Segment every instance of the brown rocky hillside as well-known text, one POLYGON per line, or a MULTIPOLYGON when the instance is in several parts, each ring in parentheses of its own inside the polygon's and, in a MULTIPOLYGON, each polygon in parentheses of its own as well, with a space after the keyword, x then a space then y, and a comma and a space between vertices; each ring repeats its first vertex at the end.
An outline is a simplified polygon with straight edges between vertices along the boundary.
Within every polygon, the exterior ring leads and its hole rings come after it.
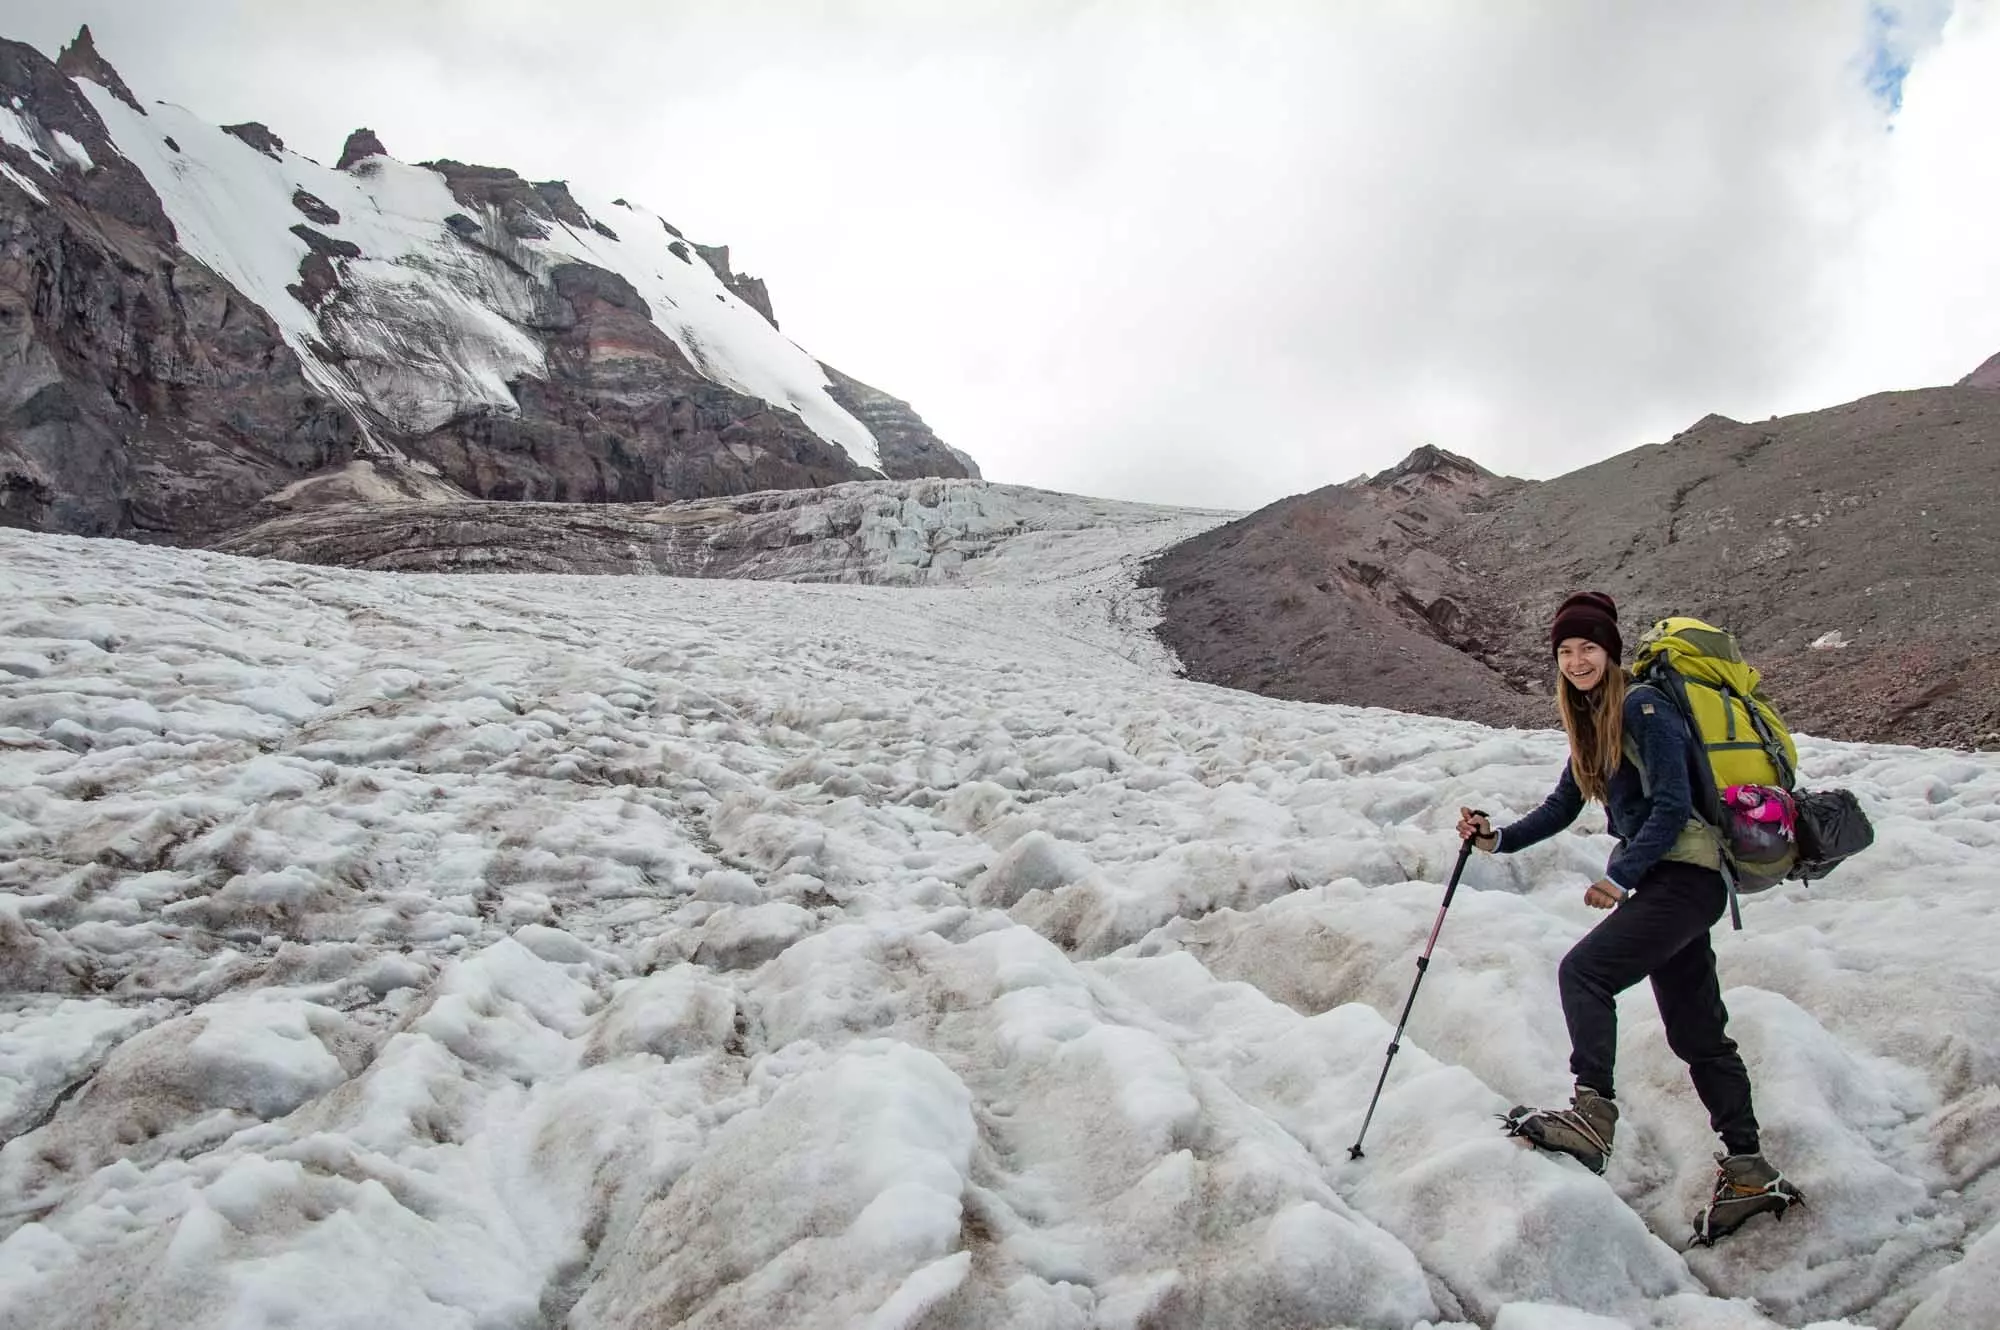
POLYGON ((1563 594, 1589 586, 1617 597, 1630 642, 1657 616, 1688 612, 1735 630, 1794 727, 1821 737, 2000 748, 2000 390, 1966 385, 1872 396, 1840 407, 1750 425, 1711 415, 1667 443, 1641 447, 1549 482, 1508 481, 1431 448, 1391 472, 1291 498, 1167 552, 1151 565, 1147 579, 1165 594, 1162 633, 1193 677, 1282 697, 1377 705, 1497 723, 1546 723, 1551 714, 1545 624, 1563 594))

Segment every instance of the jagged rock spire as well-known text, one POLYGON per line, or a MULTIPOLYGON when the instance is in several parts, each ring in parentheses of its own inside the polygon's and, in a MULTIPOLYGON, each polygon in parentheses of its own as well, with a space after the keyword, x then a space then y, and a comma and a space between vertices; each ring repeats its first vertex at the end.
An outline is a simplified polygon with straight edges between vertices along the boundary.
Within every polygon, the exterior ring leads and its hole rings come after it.
POLYGON ((141 113, 145 111, 115 69, 95 48, 93 36, 88 24, 80 26, 75 38, 61 50, 56 63, 59 72, 73 79, 82 78, 98 84, 141 113))

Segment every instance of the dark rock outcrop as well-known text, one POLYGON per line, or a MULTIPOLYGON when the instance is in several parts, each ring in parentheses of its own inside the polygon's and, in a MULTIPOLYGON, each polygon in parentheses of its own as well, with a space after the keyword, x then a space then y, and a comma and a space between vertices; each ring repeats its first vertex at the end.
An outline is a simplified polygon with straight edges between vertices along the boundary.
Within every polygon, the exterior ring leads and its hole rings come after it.
POLYGON ((340 213, 330 205, 302 188, 294 192, 292 199, 293 206, 309 220, 319 225, 337 225, 341 219, 340 213))
POLYGON ((565 225, 581 229, 589 229, 593 222, 572 195, 565 180, 533 182, 532 189, 547 207, 549 214, 565 225))
MULTIPOLYGON (((695 245, 694 249, 715 275, 731 293, 760 313, 774 328, 779 326, 775 317, 767 288, 762 279, 736 273, 731 268, 728 246, 695 245)), ((684 247, 675 247, 677 252, 686 257, 684 247)))
POLYGON ((386 148, 372 130, 364 127, 356 129, 347 137, 335 169, 346 171, 370 157, 389 155, 386 148))
MULTIPOLYGON (((512 169, 468 164, 446 158, 420 164, 442 175, 453 196, 470 214, 489 211, 497 215, 506 234, 520 240, 546 238, 556 217, 544 195, 512 169)), ((474 234, 481 229, 474 217, 459 213, 471 230, 447 220, 462 237, 474 234)))
POLYGON ((289 228, 291 232, 307 243, 313 253, 328 257, 355 258, 361 257, 362 253, 359 246, 350 241, 332 238, 302 223, 289 228))
POLYGON ((1880 395, 1827 410, 1749 425, 1710 415, 1666 444, 1648 445, 1546 483, 1471 480, 1421 455, 1385 475, 1287 500, 1167 552, 1150 574, 1165 593, 1163 635, 1194 676, 1283 697, 1373 704, 1488 721, 1547 724, 1551 713, 1546 624, 1564 594, 1590 586, 1618 598, 1629 643, 1656 617, 1689 613, 1735 630, 1793 726, 1822 737, 1966 745, 2000 743, 2000 531, 1987 496, 2000 491, 2000 394, 1969 386, 1880 395))
POLYGON ((291 295, 309 310, 319 311, 339 290, 341 285, 340 271, 333 260, 359 258, 363 252, 353 242, 330 237, 300 222, 288 229, 307 244, 309 252, 300 262, 298 283, 287 288, 291 295))
POLYGON ((275 160, 281 160, 285 146, 283 140, 261 123, 252 121, 234 125, 222 126, 223 130, 265 155, 275 160))

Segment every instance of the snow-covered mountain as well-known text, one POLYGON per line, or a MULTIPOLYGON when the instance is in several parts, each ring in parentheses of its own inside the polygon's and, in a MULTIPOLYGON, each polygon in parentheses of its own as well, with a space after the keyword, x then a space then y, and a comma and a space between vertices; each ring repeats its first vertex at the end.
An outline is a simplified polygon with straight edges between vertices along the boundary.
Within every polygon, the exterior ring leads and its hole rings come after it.
POLYGON ((334 497, 653 500, 827 483, 867 476, 977 476, 971 460, 936 439, 906 404, 822 365, 778 330, 763 283, 731 271, 726 248, 693 245, 665 219, 622 197, 452 161, 406 165, 363 129, 331 167, 300 156, 259 123, 218 127, 175 105, 141 102, 95 49, 86 28, 55 64, 21 43, 0 43, 0 256, 0 293, 19 345, 0 376, 0 521, 55 529, 205 535, 239 524, 250 503, 319 474, 334 497))
MULTIPOLYGON (((1713 1137, 1641 991, 1624 1008, 1619 1149, 1604 1179, 1503 1138, 1492 1115, 1566 1091, 1556 961, 1595 917, 1580 902, 1610 843, 1598 823, 1466 874, 1360 1161, 1348 1156, 1451 863, 1459 804, 1519 813, 1540 799, 1562 761, 1560 735, 1270 699, 1181 680, 1155 641, 1133 566, 1214 515, 1104 520, 1015 499, 1026 521, 941 586, 375 573, 0 531, 0 1327, 774 1326, 1583 1330, 1964 1329, 2000 1324, 2000 875, 2000 757, 1805 741, 1805 777, 1856 788, 1877 821, 1878 845, 1811 890, 1789 885, 1746 904, 1746 932, 1716 934, 1721 970, 1772 1153, 1811 1201, 1710 1251, 1677 1251, 1710 1180, 1713 1137)), ((868 531, 928 529, 914 513, 868 531)))

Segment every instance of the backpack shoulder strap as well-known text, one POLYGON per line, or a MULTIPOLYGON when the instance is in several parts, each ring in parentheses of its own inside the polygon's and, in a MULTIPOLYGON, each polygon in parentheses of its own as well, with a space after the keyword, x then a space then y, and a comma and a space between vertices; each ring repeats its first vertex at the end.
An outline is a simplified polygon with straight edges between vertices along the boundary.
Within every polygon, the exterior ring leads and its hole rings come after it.
POLYGON ((1623 756, 1633 766, 1639 777, 1642 792, 1649 800, 1651 797, 1651 782, 1637 744, 1628 734, 1623 739, 1621 746, 1623 756))
MULTIPOLYGON (((1621 746, 1622 754, 1638 772, 1643 795, 1651 799, 1651 781, 1637 744, 1628 731, 1623 736, 1621 746)), ((1641 678, 1631 684, 1628 693, 1628 701, 1634 696, 1679 710, 1673 699, 1657 684, 1649 678, 1641 678)))
MULTIPOLYGON (((1679 715, 1687 736, 1687 751, 1691 772, 1691 799, 1696 815, 1712 825, 1720 825, 1722 818, 1720 794, 1693 708, 1687 697, 1686 681, 1665 659, 1656 658, 1649 662, 1643 674, 1633 685, 1633 691, 1643 688, 1658 696, 1679 715)), ((1643 771, 1643 764, 1635 762, 1643 771)))

